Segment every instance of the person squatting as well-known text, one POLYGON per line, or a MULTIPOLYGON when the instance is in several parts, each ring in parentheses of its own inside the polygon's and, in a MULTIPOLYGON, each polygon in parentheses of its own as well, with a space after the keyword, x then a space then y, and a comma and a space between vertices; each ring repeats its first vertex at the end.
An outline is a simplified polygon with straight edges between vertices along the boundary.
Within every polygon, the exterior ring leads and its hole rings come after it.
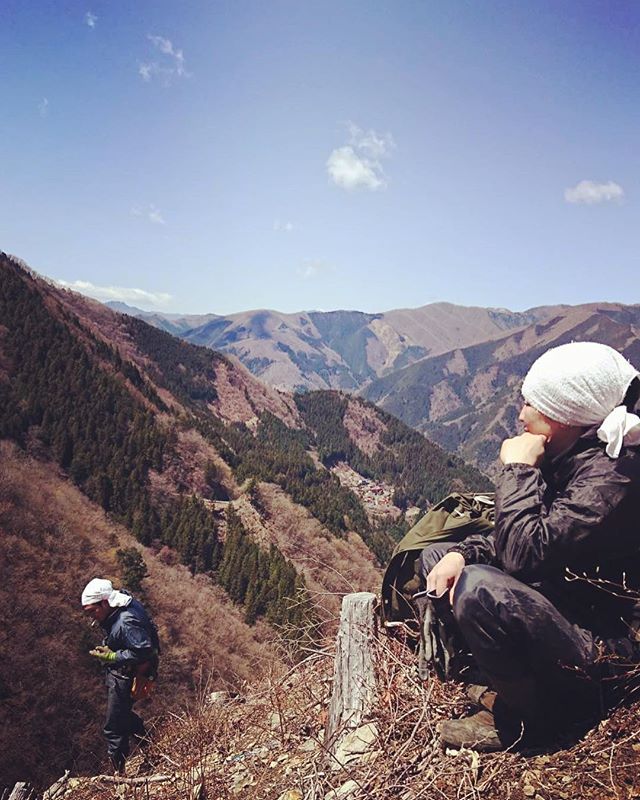
POLYGON ((107 704, 106 718, 103 732, 106 739, 109 758, 115 771, 124 775, 125 763, 130 751, 129 737, 133 736, 140 744, 144 744, 146 731, 143 721, 133 710, 134 699, 132 689, 136 677, 143 674, 148 678, 154 678, 157 672, 160 649, 156 626, 141 603, 124 590, 114 590, 110 580, 94 578, 87 585, 82 593, 81 602, 85 614, 100 624, 105 634, 103 644, 90 651, 91 655, 100 661, 106 668, 107 704))
POLYGON ((536 746, 588 717, 592 719, 617 697, 615 689, 640 661, 640 593, 640 567, 640 419, 635 412, 640 392, 639 372, 613 348, 598 343, 576 342, 549 349, 531 367, 521 388, 524 402, 519 418, 525 432, 503 442, 500 454, 502 466, 496 480, 494 530, 488 535, 476 535, 454 544, 431 544, 421 552, 420 568, 434 612, 471 657, 478 683, 468 694, 482 709, 467 718, 442 722, 439 730, 444 745, 496 751, 516 744, 536 746))

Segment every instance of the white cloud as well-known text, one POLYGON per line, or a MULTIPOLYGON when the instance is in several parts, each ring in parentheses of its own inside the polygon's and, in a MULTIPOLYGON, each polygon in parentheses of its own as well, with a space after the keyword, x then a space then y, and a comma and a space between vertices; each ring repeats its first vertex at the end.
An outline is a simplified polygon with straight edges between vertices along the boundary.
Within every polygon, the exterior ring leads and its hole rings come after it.
POLYGON ((184 65, 184 59, 183 50, 175 48, 170 40, 160 36, 155 36, 149 35, 148 38, 156 47, 162 53, 173 58, 175 65, 176 74, 179 76, 188 76, 184 65))
POLYGON ((349 190, 361 188, 365 188, 374 191, 386 185, 382 170, 368 160, 357 155, 350 145, 333 150, 327 162, 327 168, 331 179, 336 185, 349 190))
POLYGON ((145 82, 150 82, 154 77, 158 77, 162 82, 164 86, 169 86, 174 78, 185 78, 190 77, 190 73, 186 70, 184 55, 182 50, 175 47, 171 41, 165 37, 154 35, 148 35, 148 39, 163 58, 161 62, 154 60, 140 63, 138 69, 139 74, 145 82))
POLYGON ((621 202, 624 198, 624 190, 620 185, 612 181, 605 183, 598 183, 588 180, 583 180, 574 187, 565 189, 564 195, 566 203, 579 204, 586 204, 590 205, 606 202, 621 202))
POLYGON ((160 225, 166 225, 166 222, 160 210, 154 205, 152 204, 145 208, 134 206, 131 210, 131 215, 139 217, 143 217, 153 224, 160 225))
POLYGON ((387 180, 380 160, 388 158, 396 147, 393 138, 389 133, 382 135, 373 130, 365 131, 350 121, 347 125, 349 136, 349 143, 333 150, 326 164, 330 179, 336 185, 348 190, 364 188, 373 191, 386 188, 387 180))
POLYGON ((378 134, 373 130, 365 132, 352 122, 348 122, 348 127, 350 138, 349 143, 356 148, 361 150, 373 159, 378 159, 389 155, 395 148, 395 144, 392 136, 388 133, 382 136, 378 134))
POLYGON ((38 111, 40 116, 44 118, 48 115, 49 103, 48 98, 43 98, 38 105, 38 111))
POLYGON ((145 82, 150 82, 152 75, 152 65, 149 63, 140 63, 138 70, 139 74, 145 82))
POLYGON ((278 232, 282 232, 289 233, 294 230, 294 225, 290 221, 282 222, 279 220, 274 221, 273 230, 278 232))
POLYGON ((166 223, 159 210, 159 209, 151 205, 147 213, 147 217, 150 222, 154 224, 165 225, 166 223))
POLYGON ((172 297, 169 293, 151 292, 137 288, 110 286, 98 286, 86 281, 78 280, 71 282, 63 280, 55 281, 60 285, 101 301, 119 301, 137 305, 145 305, 155 307, 164 307, 171 301, 172 297))
POLYGON ((91 28, 95 28, 97 23, 98 17, 90 11, 87 11, 85 17, 85 21, 87 26, 91 28))

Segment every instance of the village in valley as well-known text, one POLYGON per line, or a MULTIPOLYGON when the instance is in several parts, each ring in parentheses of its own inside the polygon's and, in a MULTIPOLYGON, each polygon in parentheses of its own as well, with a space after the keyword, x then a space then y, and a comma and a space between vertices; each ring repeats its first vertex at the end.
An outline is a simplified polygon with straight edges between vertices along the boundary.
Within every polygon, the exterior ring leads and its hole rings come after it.
MULTIPOLYGON (((339 462, 330 469, 338 478, 342 486, 347 488, 354 492, 361 502, 370 516, 398 518, 403 513, 393 502, 394 487, 381 481, 375 481, 364 477, 353 469, 345 462, 339 462)), ((407 509, 406 515, 408 519, 415 519, 420 512, 418 507, 407 509)))

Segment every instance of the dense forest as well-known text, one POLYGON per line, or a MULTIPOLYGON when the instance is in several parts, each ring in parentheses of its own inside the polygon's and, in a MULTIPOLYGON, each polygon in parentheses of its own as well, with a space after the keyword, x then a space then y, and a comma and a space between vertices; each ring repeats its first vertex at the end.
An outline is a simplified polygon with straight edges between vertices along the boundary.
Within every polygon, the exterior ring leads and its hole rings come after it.
MULTIPOLYGON (((84 493, 131 530, 143 545, 158 543, 172 547, 193 572, 207 572, 246 608, 246 618, 251 621, 263 615, 277 624, 298 624, 305 604, 288 604, 286 599, 304 590, 304 580, 275 547, 260 553, 237 520, 230 526, 234 534, 221 542, 214 514, 203 499, 190 495, 153 495, 149 487, 149 470, 160 472, 172 457, 172 429, 161 428, 154 411, 166 409, 151 384, 143 378, 137 367, 84 327, 79 320, 59 306, 54 314, 42 295, 35 279, 5 256, 0 257, 0 303, 2 367, 6 377, 0 379, 0 438, 12 439, 53 459, 84 493), (263 589, 258 597, 236 587, 255 576, 258 566, 263 589), (138 401, 128 384, 136 388, 148 402, 138 401), (241 537, 247 541, 243 547, 238 546, 241 537)), ((157 359, 152 378, 174 390, 179 398, 207 402, 215 397, 212 353, 162 334, 161 347, 155 342, 159 331, 131 319, 136 336, 157 359)))
POLYGON ((296 402, 305 422, 312 434, 312 441, 318 449, 319 457, 327 467, 344 460, 355 470, 364 476, 397 486, 393 501, 402 508, 413 505, 423 509, 447 494, 455 487, 468 490, 489 491, 493 486, 486 476, 460 459, 427 441, 423 436, 394 417, 376 408, 376 414, 385 426, 375 458, 368 456, 355 445, 343 423, 349 399, 336 391, 317 391, 296 395, 296 402))
POLYGON ((486 491, 492 484, 482 473, 429 442, 421 435, 390 415, 376 410, 386 429, 377 456, 369 457, 354 444, 343 423, 349 398, 335 391, 323 391, 297 394, 295 400, 307 429, 290 428, 279 418, 268 412, 258 413, 259 421, 256 435, 243 423, 226 425, 206 408, 214 396, 206 396, 202 390, 212 359, 223 359, 219 354, 186 344, 134 318, 127 318, 128 329, 137 346, 163 368, 161 373, 154 373, 155 382, 175 392, 192 411, 196 426, 231 466, 240 482, 248 478, 277 483, 298 503, 304 506, 335 535, 342 536, 350 529, 358 532, 381 563, 387 561, 395 542, 394 532, 405 530, 402 526, 373 527, 359 498, 327 469, 318 469, 307 451, 313 446, 325 467, 329 468, 339 461, 344 461, 364 476, 396 486, 394 500, 401 509, 413 505, 424 509, 454 488, 486 491))
POLYGON ((304 506, 333 534, 340 537, 355 529, 382 565, 390 555, 396 537, 404 530, 403 523, 373 526, 360 499, 329 470, 342 460, 363 476, 395 486, 394 503, 405 510, 410 504, 424 509, 453 488, 488 490, 492 485, 482 474, 430 443, 396 419, 375 409, 384 429, 376 454, 368 455, 358 448, 343 425, 348 402, 365 403, 334 392, 313 392, 296 395, 295 400, 304 427, 292 428, 272 413, 256 410, 257 429, 241 423, 226 423, 211 410, 216 398, 216 366, 227 360, 221 354, 184 342, 133 317, 120 318, 126 334, 140 356, 137 365, 91 330, 32 275, 4 255, 0 263, 0 313, 3 320, 0 367, 9 379, 0 380, 0 437, 9 438, 54 460, 85 493, 131 530, 143 545, 161 544, 173 548, 192 572, 207 572, 245 609, 248 621, 261 616, 278 623, 299 622, 301 605, 287 612, 284 600, 303 589, 304 581, 276 548, 261 550, 242 529, 240 519, 227 520, 229 535, 223 539, 209 500, 228 496, 212 465, 208 467, 209 496, 197 496, 188 490, 160 494, 151 490, 150 472, 161 473, 176 459, 175 445, 180 428, 198 430, 233 470, 237 481, 265 481, 277 484, 297 503, 304 506), (164 388, 183 406, 179 413, 168 407, 158 394, 164 388), (249 587, 257 575, 264 590, 257 594, 249 587), (321 465, 309 453, 314 449, 321 465))

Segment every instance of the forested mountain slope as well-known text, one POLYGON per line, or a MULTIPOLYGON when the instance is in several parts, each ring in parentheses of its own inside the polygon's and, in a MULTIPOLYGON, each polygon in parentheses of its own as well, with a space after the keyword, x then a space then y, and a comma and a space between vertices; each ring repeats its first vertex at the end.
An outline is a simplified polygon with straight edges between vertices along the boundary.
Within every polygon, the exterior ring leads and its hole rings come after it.
MULTIPOLYGON (((78 594, 85 581, 99 573, 125 584, 131 574, 119 550, 142 559, 151 575, 141 580, 162 630, 171 686, 192 686, 198 670, 215 685, 240 683, 248 673, 258 675, 255 645, 275 636, 269 622, 294 642, 318 635, 337 607, 341 593, 356 588, 377 589, 381 564, 406 526, 405 508, 423 509, 452 487, 488 488, 485 477, 366 402, 334 393, 294 396, 269 389, 225 356, 181 341, 160 330, 43 281, 17 259, 0 254, 0 439, 9 441, 2 453, 3 477, 14 470, 2 498, 2 537, 14 543, 3 555, 0 579, 8 598, 24 593, 34 608, 48 609, 38 625, 29 626, 37 614, 25 613, 20 635, 29 648, 3 648, 3 690, 11 700, 1 708, 4 735, 29 741, 37 732, 36 718, 22 712, 32 697, 46 690, 51 714, 61 713, 55 700, 70 669, 78 677, 80 697, 100 691, 86 661, 87 638, 79 634, 78 594), (11 686, 13 675, 33 674, 33 685, 11 686), (87 520, 84 530, 77 509, 68 520, 66 510, 84 505, 87 520), (216 628, 209 646, 202 648, 202 632, 216 628), (61 494, 75 497, 72 505, 52 500, 61 494), (234 634, 219 636, 232 618, 234 634), (54 489, 39 490, 46 478, 54 489), (45 672, 31 665, 49 663, 45 672), (59 668, 64 653, 68 668, 59 668)), ((1 745, 0 773, 25 778, 92 761, 84 746, 88 721, 96 722, 89 702, 85 713, 69 720, 64 739, 70 746, 47 751, 32 774, 14 774, 31 752, 25 746, 22 761, 1 745)), ((263 647, 262 655, 273 664, 279 661, 273 650, 263 647)), ((165 703, 179 702, 184 692, 171 690, 165 703)))

